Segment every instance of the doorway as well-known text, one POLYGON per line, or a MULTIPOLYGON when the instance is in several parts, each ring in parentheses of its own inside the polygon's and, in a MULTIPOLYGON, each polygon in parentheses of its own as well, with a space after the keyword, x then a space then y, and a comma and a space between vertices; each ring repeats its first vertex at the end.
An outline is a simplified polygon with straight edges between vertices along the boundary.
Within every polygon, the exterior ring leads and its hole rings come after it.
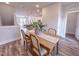
POLYGON ((79 40, 79 10, 74 10, 76 11, 71 11, 67 12, 66 17, 66 27, 65 36, 66 38, 67 34, 74 35, 77 40, 79 40), (70 19, 70 20, 69 21, 69 19, 70 19))
POLYGON ((75 12, 73 13, 69 13, 67 14, 67 18, 66 31, 66 37, 71 36, 71 37, 75 37, 76 28, 77 22, 77 13, 79 12, 75 12))

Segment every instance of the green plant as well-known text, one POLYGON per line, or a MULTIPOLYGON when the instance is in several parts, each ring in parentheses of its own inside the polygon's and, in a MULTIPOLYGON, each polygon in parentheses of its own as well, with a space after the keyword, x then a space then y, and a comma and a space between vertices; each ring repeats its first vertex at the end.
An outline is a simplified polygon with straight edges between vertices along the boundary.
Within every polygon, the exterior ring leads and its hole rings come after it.
POLYGON ((33 22, 33 25, 32 23, 33 28, 35 28, 37 30, 41 31, 45 31, 44 27, 46 26, 44 25, 43 25, 41 21, 39 19, 38 22, 33 22))
POLYGON ((33 24, 25 25, 25 26, 28 30, 32 30, 34 27, 36 31, 45 31, 44 27, 47 25, 43 25, 43 23, 39 20, 36 22, 31 23, 33 24))

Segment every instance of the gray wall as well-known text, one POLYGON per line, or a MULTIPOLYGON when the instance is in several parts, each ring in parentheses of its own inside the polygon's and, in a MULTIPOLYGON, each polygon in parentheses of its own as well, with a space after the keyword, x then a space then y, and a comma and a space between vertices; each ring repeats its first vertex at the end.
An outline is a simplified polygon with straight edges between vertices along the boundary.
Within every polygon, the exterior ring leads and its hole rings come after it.
POLYGON ((11 7, 7 5, 0 5, 0 13, 2 24, 3 26, 7 25, 5 26, 10 25, 14 25, 14 11, 13 7, 11 7))

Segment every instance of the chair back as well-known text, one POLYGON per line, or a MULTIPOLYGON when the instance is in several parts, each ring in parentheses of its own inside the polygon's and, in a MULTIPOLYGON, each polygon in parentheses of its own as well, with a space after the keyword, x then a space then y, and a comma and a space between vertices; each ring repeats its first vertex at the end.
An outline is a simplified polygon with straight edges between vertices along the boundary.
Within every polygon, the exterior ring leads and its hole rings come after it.
POLYGON ((27 33, 26 35, 22 29, 21 31, 24 43, 24 46, 28 51, 29 47, 29 43, 31 43, 30 36, 27 35, 27 33))
POLYGON ((22 35, 24 40, 28 41, 26 40, 28 37, 29 36, 25 34, 23 30, 21 30, 22 35))
POLYGON ((35 52, 35 55, 41 55, 40 52, 40 46, 38 38, 34 35, 32 34, 30 34, 30 37, 32 41, 32 49, 34 54, 35 52))
POLYGON ((49 28, 48 31, 49 34, 52 35, 56 36, 56 30, 52 28, 49 28))

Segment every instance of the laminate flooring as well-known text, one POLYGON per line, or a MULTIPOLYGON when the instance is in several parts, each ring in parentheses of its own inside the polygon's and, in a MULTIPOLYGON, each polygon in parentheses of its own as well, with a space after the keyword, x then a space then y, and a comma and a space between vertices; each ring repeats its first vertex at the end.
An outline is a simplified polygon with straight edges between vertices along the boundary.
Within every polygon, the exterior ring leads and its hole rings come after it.
MULTIPOLYGON (((58 55, 55 56, 79 56, 79 40, 77 40, 74 36, 68 35, 67 34, 66 38, 59 38, 60 40, 59 39, 58 51, 58 55)), ((0 56, 28 56, 27 50, 22 48, 21 45, 20 40, 16 40, 18 41, 11 42, 3 45, 0 45, 0 56)))

